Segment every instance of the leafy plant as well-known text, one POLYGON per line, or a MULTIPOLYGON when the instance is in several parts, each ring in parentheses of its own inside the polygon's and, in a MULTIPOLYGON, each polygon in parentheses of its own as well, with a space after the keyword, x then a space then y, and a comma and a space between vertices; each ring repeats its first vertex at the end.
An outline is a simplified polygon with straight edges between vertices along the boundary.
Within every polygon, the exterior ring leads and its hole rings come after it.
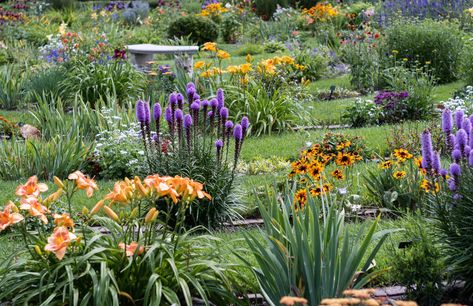
POLYGON ((247 234, 246 239, 258 263, 259 268, 253 267, 263 295, 271 305, 278 305, 281 297, 290 295, 304 297, 310 305, 319 305, 322 298, 341 296, 344 290, 350 288, 361 288, 375 275, 369 271, 371 263, 390 231, 375 232, 379 218, 366 230, 366 222, 354 236, 345 226, 344 212, 336 209, 327 199, 323 199, 321 205, 309 195, 307 203, 302 209, 296 210, 294 189, 287 187, 287 192, 280 197, 275 191, 272 196, 268 195, 264 204, 259 201, 259 208, 266 227, 261 231, 264 237, 264 242, 260 242, 257 238, 247 234))
POLYGON ((215 41, 218 37, 218 28, 217 24, 208 18, 195 15, 189 15, 187 16, 180 17, 170 23, 168 29, 167 33, 169 38, 179 37, 187 37, 195 43, 200 45, 207 42, 215 41))
POLYGON ((445 21, 435 21, 426 19, 422 21, 413 21, 402 19, 386 29, 385 52, 391 53, 394 50, 398 52, 398 58, 404 59, 408 59, 407 65, 413 68, 417 68, 418 64, 423 65, 426 63, 430 63, 434 77, 442 84, 454 81, 458 78, 463 46, 462 33, 456 24, 445 21))
POLYGON ((347 122, 353 127, 361 127, 369 125, 374 125, 378 124, 381 114, 379 107, 371 101, 357 98, 354 104, 347 107, 342 117, 347 122))
POLYGON ((21 71, 19 68, 14 65, 4 65, 0 71, 0 107, 7 109, 15 109, 19 107, 22 100, 23 94, 22 88, 23 84, 23 79, 21 71))

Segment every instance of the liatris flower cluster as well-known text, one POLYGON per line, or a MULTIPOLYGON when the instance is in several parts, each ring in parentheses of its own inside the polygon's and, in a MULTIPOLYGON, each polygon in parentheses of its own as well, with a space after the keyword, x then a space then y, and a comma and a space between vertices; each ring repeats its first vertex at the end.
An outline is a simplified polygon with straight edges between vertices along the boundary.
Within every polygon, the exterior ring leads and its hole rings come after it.
POLYGON ((170 93, 168 104, 164 111, 164 118, 168 128, 167 138, 162 136, 161 122, 162 110, 160 103, 153 104, 153 115, 155 131, 151 131, 151 118, 149 102, 139 100, 136 105, 136 116, 140 124, 143 143, 148 159, 155 152, 159 159, 164 154, 192 155, 199 150, 208 150, 208 138, 215 147, 216 159, 218 163, 229 162, 228 157, 229 148, 232 136, 234 140, 234 148, 233 169, 235 169, 239 158, 244 140, 250 124, 247 117, 242 118, 241 123, 235 124, 229 118, 229 110, 225 106, 224 90, 218 88, 216 98, 201 100, 194 84, 189 82, 186 87, 186 98, 180 93, 170 93), (166 148, 172 147, 163 153, 162 148, 165 138, 169 139, 166 148), (186 115, 184 109, 190 110, 186 115), (226 146, 226 154, 223 153, 226 146))

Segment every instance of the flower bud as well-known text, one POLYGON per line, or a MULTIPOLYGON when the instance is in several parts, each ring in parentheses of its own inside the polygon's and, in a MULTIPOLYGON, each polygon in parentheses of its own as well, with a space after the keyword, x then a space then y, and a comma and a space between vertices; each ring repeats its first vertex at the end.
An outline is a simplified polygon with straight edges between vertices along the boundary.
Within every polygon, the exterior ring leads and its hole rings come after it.
POLYGON ((137 217, 138 213, 138 207, 136 207, 131 211, 130 215, 130 219, 131 218, 133 219, 137 217))
POLYGON ((82 214, 84 215, 88 215, 89 213, 89 209, 88 208, 84 206, 81 211, 82 214))
POLYGON ((153 221, 153 217, 157 210, 154 207, 150 209, 146 215, 145 219, 145 223, 148 224, 152 222, 153 221))
POLYGON ((35 252, 39 255, 41 256, 42 254, 41 248, 37 245, 35 245, 34 248, 35 252))
POLYGON ((58 188, 63 189, 64 189, 65 186, 64 185, 62 181, 56 176, 53 177, 54 183, 58 188))
POLYGON ((106 206, 103 207, 103 208, 107 216, 113 220, 117 222, 119 222, 119 220, 120 220, 118 216, 110 207, 106 206))
POLYGON ((91 215, 97 214, 102 208, 104 206, 105 202, 104 200, 100 200, 100 201, 96 203, 96 204, 92 209, 90 212, 91 215))

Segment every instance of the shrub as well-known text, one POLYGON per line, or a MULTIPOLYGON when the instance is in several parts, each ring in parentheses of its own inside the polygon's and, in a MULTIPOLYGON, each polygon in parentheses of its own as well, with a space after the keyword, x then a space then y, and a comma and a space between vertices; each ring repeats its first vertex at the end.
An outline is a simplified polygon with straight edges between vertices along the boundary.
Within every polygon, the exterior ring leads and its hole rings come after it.
POLYGON ((182 224, 185 212, 191 203, 209 195, 202 193, 202 185, 186 178, 151 176, 142 180, 138 178, 117 182, 114 189, 90 211, 84 208, 79 218, 70 208, 76 193, 84 190, 89 198, 98 187, 94 181, 77 170, 68 176, 68 180, 55 179, 58 190, 46 197, 42 194, 48 187, 38 182, 37 177, 31 177, 25 185, 20 185, 16 193, 20 197, 8 204, 3 211, 11 222, 1 221, 2 229, 10 227, 24 237, 22 249, 0 264, 0 300, 20 304, 75 304, 79 301, 84 304, 111 305, 135 304, 144 305, 177 304, 193 305, 193 298, 198 297, 207 305, 214 303, 224 305, 235 303, 236 299, 231 291, 235 273, 231 265, 219 263, 219 248, 214 244, 219 239, 206 235, 196 235, 197 229, 186 232, 165 222, 169 210, 145 209, 149 203, 164 203, 167 208, 178 207, 178 224, 182 224), (107 233, 94 230, 92 224, 99 224, 107 233), (102 211, 106 217, 96 216, 102 211), (128 190, 124 198, 122 190, 128 190), (136 226, 137 230, 127 230, 136 226))
POLYGON ((461 69, 462 79, 465 80, 466 84, 469 85, 473 85, 473 45, 472 43, 468 43, 465 47, 463 53, 461 64, 461 69))
POLYGON ((62 87, 72 101, 78 97, 89 104, 94 107, 98 100, 107 99, 107 95, 116 97, 116 102, 122 105, 127 101, 138 98, 142 93, 144 86, 144 80, 143 75, 127 62, 114 61, 102 64, 91 62, 84 60, 78 60, 71 63, 71 68, 68 72, 66 79, 62 83, 62 87))
POLYGON ((75 0, 49 0, 51 7, 57 10, 63 10, 72 9, 74 6, 76 2, 75 0))
POLYGON ((260 54, 264 52, 264 47, 260 45, 254 44, 244 44, 244 45, 237 49, 237 55, 242 56, 251 55, 255 55, 260 54))
POLYGON ((344 49, 344 58, 351 66, 350 83, 357 90, 364 92, 379 88, 381 69, 382 69, 381 64, 382 60, 379 49, 363 43, 356 44, 349 44, 344 49))
POLYGON ((268 194, 264 203, 258 202, 260 211, 265 224, 264 229, 260 231, 264 238, 262 242, 254 236, 247 234, 246 239, 255 257, 259 267, 252 267, 259 284, 263 295, 271 304, 278 305, 281 297, 296 295, 307 299, 309 305, 319 305, 323 298, 341 296, 344 290, 350 288, 359 288, 366 284, 373 275, 369 272, 369 267, 377 252, 387 237, 387 230, 375 233, 379 217, 366 232, 366 225, 361 227, 358 233, 352 235, 345 226, 345 219, 344 212, 336 209, 336 203, 328 202, 328 198, 322 199, 322 203, 316 203, 312 196, 308 195, 306 204, 302 207, 296 205, 294 189, 287 187, 288 191, 281 197, 275 190, 272 196, 268 194))
POLYGON ((125 23, 133 25, 133 24, 137 24, 144 21, 144 19, 148 16, 149 12, 149 4, 148 2, 136 1, 131 1, 127 6, 122 12, 121 15, 125 23))
POLYGON ((221 35, 223 39, 226 43, 236 43, 237 40, 241 34, 241 31, 242 25, 238 19, 237 15, 233 14, 227 14, 221 23, 220 27, 221 35))
POLYGON ((241 124, 234 124, 229 119, 229 112, 225 105, 224 90, 218 89, 216 98, 200 101, 194 84, 190 82, 187 86, 188 107, 189 113, 184 115, 184 95, 172 93, 162 119, 161 105, 157 102, 153 107, 153 117, 156 129, 152 135, 150 124, 151 118, 148 102, 137 101, 137 118, 141 125, 141 141, 144 145, 143 149, 147 160, 146 170, 152 173, 159 173, 172 176, 177 175, 185 176, 205 183, 205 191, 212 195, 212 199, 204 201, 189 208, 186 221, 186 226, 201 225, 214 227, 231 218, 237 217, 236 209, 240 206, 234 191, 235 172, 244 140, 249 128, 248 118, 243 118, 241 124), (229 149, 233 138, 234 146, 233 157, 229 149), (162 135, 165 124, 168 128, 166 134, 162 135))
POLYGON ((328 58, 323 53, 316 50, 307 49, 298 50, 298 51, 294 52, 294 56, 296 63, 303 66, 302 74, 305 80, 315 81, 320 79, 327 71, 327 66, 328 58))
POLYGON ((62 92, 61 87, 61 83, 66 76, 66 72, 63 68, 58 66, 42 70, 29 76, 25 83, 26 83, 25 88, 28 95, 28 99, 31 101, 35 99, 35 96, 42 95, 43 93, 47 95, 51 95, 57 97, 61 96, 62 92))
POLYGON ((259 16, 264 20, 268 20, 272 17, 278 6, 285 7, 287 6, 287 0, 279 0, 271 1, 259 0, 255 0, 254 2, 256 13, 259 16))
POLYGON ((388 248, 391 260, 392 274, 393 279, 407 287, 407 299, 414 300, 420 305, 435 305, 440 304, 443 292, 444 285, 442 283, 445 272, 445 265, 441 250, 441 245, 435 242, 434 230, 431 225, 420 217, 408 217, 409 223, 402 235, 404 246, 400 248, 401 245, 388 248))
POLYGON ((390 53, 394 50, 398 52, 397 57, 402 59, 406 58, 410 61, 406 63, 410 67, 417 68, 418 64, 423 65, 426 63, 430 63, 434 77, 442 84, 454 81, 458 78, 462 52, 463 48, 462 34, 457 25, 444 21, 438 21, 426 20, 418 22, 414 21, 403 20, 386 29, 385 51, 390 53))
POLYGON ((357 98, 352 106, 348 106, 342 116, 344 120, 353 127, 361 127, 369 125, 378 125, 381 114, 380 108, 370 100, 366 100, 359 98, 357 98))
POLYGON ((192 41, 200 45, 206 43, 204 42, 216 41, 218 37, 218 28, 217 24, 208 18, 195 15, 189 15, 187 16, 180 17, 170 23, 167 32, 169 38, 175 38, 188 37, 192 41))
POLYGON ((267 53, 275 53, 281 51, 285 51, 286 49, 285 45, 283 43, 276 41, 269 41, 265 43, 264 44, 264 51, 267 53))

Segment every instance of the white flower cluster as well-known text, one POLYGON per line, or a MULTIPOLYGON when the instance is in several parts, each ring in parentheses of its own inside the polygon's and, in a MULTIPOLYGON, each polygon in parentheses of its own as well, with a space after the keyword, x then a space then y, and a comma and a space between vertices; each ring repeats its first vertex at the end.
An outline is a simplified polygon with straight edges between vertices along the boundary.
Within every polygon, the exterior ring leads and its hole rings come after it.
MULTIPOLYGON (((473 86, 467 86, 465 89, 465 93, 464 97, 460 97, 450 98, 449 100, 441 102, 441 103, 444 107, 445 108, 452 110, 450 111, 461 110, 465 112, 465 113, 469 113, 473 112, 473 86)), ((437 109, 441 112, 443 110, 441 109, 437 109)))

